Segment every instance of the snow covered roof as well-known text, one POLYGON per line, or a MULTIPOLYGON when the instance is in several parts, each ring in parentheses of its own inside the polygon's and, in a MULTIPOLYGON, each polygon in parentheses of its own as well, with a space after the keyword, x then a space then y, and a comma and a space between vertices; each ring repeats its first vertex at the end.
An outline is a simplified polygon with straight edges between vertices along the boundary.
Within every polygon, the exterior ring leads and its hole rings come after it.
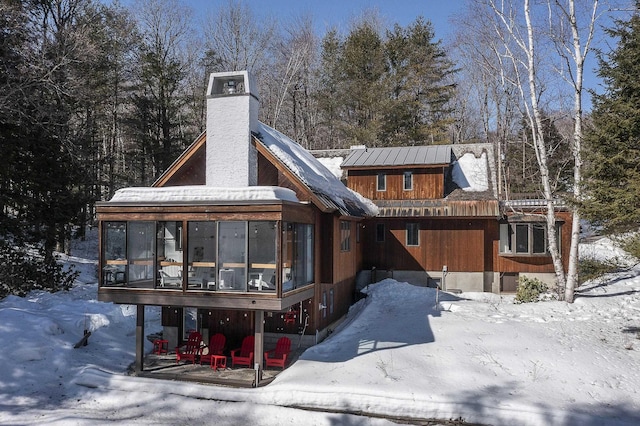
POLYGON ((203 202, 236 202, 259 201, 263 202, 270 201, 286 201, 299 202, 294 191, 286 188, 270 186, 261 186, 230 188, 222 188, 199 185, 189 186, 151 187, 136 187, 124 188, 117 191, 109 202, 114 203, 162 203, 203 202))
POLYGON ((348 188, 328 169, 310 153, 301 146, 276 130, 262 123, 259 123, 259 133, 256 137, 273 155, 307 186, 326 207, 332 209, 337 209, 341 214, 351 216, 373 216, 377 215, 378 210, 375 204, 358 193, 348 188))
POLYGON ((489 190, 489 180, 487 156, 485 151, 478 158, 471 152, 465 154, 453 163, 452 174, 453 181, 464 191, 471 192, 483 192, 489 190))

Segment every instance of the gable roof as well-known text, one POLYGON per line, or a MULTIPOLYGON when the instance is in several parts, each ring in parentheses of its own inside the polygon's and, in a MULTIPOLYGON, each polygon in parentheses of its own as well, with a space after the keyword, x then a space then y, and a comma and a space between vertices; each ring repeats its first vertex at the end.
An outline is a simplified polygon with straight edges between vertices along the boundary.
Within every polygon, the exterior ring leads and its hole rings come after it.
POLYGON ((255 136, 259 143, 271 152, 275 158, 293 174, 316 198, 325 208, 338 210, 343 216, 376 216, 377 208, 374 203, 348 188, 326 167, 308 151, 288 137, 269 126, 259 122, 259 133, 255 136))
MULTIPOLYGON (((300 145, 276 130, 262 123, 258 123, 259 134, 254 134, 254 140, 270 153, 274 161, 280 162, 280 167, 289 171, 289 177, 296 180, 299 185, 310 193, 314 202, 319 208, 329 211, 336 211, 345 216, 375 216, 379 211, 374 203, 346 187, 331 171, 300 145)), ((172 177, 179 173, 181 167, 188 165, 191 158, 194 158, 199 150, 205 149, 206 141, 206 131, 200 135, 156 181, 152 187, 162 187, 170 181, 172 177)))
POLYGON ((451 147, 448 145, 431 145, 427 146, 397 147, 371 148, 365 148, 353 149, 349 155, 342 164, 342 168, 371 167, 391 167, 413 165, 411 166, 448 165, 451 161, 451 147))

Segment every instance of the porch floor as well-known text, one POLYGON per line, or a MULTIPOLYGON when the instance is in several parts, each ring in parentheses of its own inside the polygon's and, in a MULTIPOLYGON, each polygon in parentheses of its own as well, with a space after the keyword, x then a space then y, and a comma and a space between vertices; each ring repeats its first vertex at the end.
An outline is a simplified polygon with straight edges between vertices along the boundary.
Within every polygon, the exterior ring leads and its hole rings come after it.
MULTIPOLYGON (((252 368, 240 367, 231 367, 231 358, 227 357, 227 368, 214 370, 208 363, 204 364, 187 362, 176 363, 176 353, 170 353, 166 355, 147 354, 144 360, 143 371, 137 372, 132 371, 131 374, 141 377, 212 384, 234 387, 255 387, 255 372, 252 368)), ((264 386, 271 382, 283 370, 271 367, 262 371, 262 377, 257 386, 264 386)), ((290 359, 287 363, 287 367, 297 360, 304 348, 291 350, 290 359)))

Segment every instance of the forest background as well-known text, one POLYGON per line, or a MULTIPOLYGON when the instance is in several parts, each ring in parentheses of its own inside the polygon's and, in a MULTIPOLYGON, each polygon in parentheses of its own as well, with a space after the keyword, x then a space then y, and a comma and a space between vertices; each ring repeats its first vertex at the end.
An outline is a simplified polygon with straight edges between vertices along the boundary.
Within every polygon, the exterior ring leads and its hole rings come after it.
MULTIPOLYGON (((534 23, 519 28, 536 28, 535 91, 541 122, 539 130, 527 118, 527 89, 518 75, 525 65, 511 53, 519 38, 510 37, 502 16, 522 25, 524 16, 509 14, 529 1, 462 0, 445 39, 435 33, 433 23, 418 15, 408 24, 393 23, 375 9, 365 9, 344 28, 332 27, 320 32, 312 15, 257 17, 249 2, 228 1, 204 16, 179 0, 137 0, 124 4, 91 0, 0 0, 0 264, 0 295, 67 286, 74 280, 56 264, 54 253, 66 251, 69 239, 94 221, 94 202, 108 199, 121 187, 150 185, 204 129, 206 86, 210 72, 248 69, 256 78, 260 99, 260 119, 311 150, 347 148, 353 145, 386 146, 491 142, 497 149, 501 195, 542 192, 536 139, 542 139, 548 154, 548 172, 553 197, 575 189, 575 121, 574 86, 565 83, 575 78, 567 56, 557 54, 559 34, 565 36, 563 28, 554 25, 545 10, 562 10, 563 1, 533 1, 534 23)), ((627 1, 580 0, 578 18, 597 23, 584 52, 599 48, 599 74, 606 90, 594 96, 594 110, 584 115, 594 132, 612 123, 609 104, 630 79, 617 76, 616 48, 633 51, 627 71, 638 82, 640 47, 636 45, 637 5, 627 1)), ((593 136, 585 164, 601 164, 610 151, 632 160, 640 131, 628 119, 623 127, 629 130, 606 142, 593 136)), ((640 196, 637 178, 630 195, 620 190, 615 231, 638 229, 638 214, 629 213, 640 196)), ((605 198, 613 193, 604 189, 598 198, 572 200, 592 219, 607 228, 612 212, 593 207, 611 205, 605 198)), ((633 184, 638 162, 627 161, 617 175, 620 189, 633 184)), ((592 197, 611 177, 592 168, 592 197)))

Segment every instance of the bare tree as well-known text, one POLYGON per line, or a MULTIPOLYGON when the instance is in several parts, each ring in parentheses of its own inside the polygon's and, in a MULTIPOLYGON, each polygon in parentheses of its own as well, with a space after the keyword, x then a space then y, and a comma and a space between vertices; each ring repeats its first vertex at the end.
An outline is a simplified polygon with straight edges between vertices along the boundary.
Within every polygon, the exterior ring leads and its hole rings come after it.
POLYGON ((513 82, 523 101, 525 116, 530 126, 532 142, 539 168, 542 193, 546 203, 546 219, 549 251, 552 257, 558 286, 567 302, 572 302, 577 281, 577 260, 580 215, 574 210, 573 227, 568 272, 565 276, 556 236, 554 201, 557 197, 550 174, 548 145, 545 136, 541 98, 545 93, 545 84, 538 66, 539 51, 546 48, 550 37, 556 47, 555 63, 562 62, 562 66, 558 67, 571 83, 574 100, 573 107, 574 129, 572 141, 572 150, 574 157, 574 196, 580 199, 582 120, 582 92, 584 61, 593 37, 599 0, 585 0, 590 6, 586 25, 582 26, 578 19, 575 0, 549 0, 544 8, 532 4, 531 0, 523 0, 521 14, 512 1, 487 0, 486 4, 491 8, 497 18, 496 32, 504 34, 505 57, 509 59, 517 77, 513 82), (543 16, 547 23, 547 29, 541 26, 535 19, 543 16))
POLYGON ((208 18, 204 31, 205 39, 206 59, 211 71, 227 71, 248 70, 258 77, 267 68, 272 54, 273 42, 276 32, 277 24, 275 20, 267 19, 256 19, 251 10, 244 2, 237 0, 229 0, 225 7, 220 8, 216 13, 208 18))
MULTIPOLYGON (((574 178, 573 197, 578 201, 582 201, 582 170, 583 110, 583 86, 585 61, 590 49, 595 30, 595 26, 598 16, 599 0, 587 0, 579 1, 576 9, 576 0, 549 0, 549 12, 550 32, 563 66, 560 70, 562 75, 569 83, 573 91, 573 126, 572 151, 574 162, 574 178), (580 16, 578 11, 587 12, 585 16, 580 16)), ((580 211, 574 208, 573 212, 571 244, 567 277, 564 297, 566 301, 573 302, 575 289, 578 283, 578 247, 580 227, 580 211)))

